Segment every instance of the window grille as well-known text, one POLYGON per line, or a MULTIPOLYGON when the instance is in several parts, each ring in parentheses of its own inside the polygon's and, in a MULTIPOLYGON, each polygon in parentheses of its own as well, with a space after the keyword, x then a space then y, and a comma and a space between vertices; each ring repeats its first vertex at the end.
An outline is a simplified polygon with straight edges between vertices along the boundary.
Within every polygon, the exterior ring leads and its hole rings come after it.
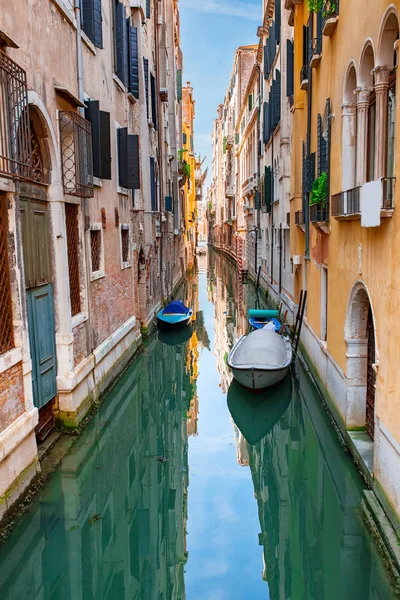
POLYGON ((5 174, 27 179, 31 178, 31 145, 26 76, 26 72, 0 50, 0 172, 5 174))
POLYGON ((91 250, 91 256, 92 272, 100 271, 101 265, 101 230, 90 230, 91 250))
POLYGON ((70 290, 71 310, 71 315, 73 316, 81 312, 80 284, 79 271, 79 257, 78 250, 79 244, 78 221, 78 206, 70 203, 65 203, 66 221, 67 245, 70 290))
POLYGON ((122 262, 125 263, 129 261, 129 228, 125 226, 121 226, 121 236, 122 258, 122 262))
POLYGON ((7 220, 7 206, 5 201, 0 201, 0 354, 14 347, 13 334, 12 307, 9 269, 8 250, 7 237, 8 233, 7 220))
POLYGON ((61 160, 62 164, 63 180, 64 192, 71 195, 82 197, 93 197, 93 171, 92 150, 91 127, 90 122, 72 111, 62 111, 60 115, 61 160))

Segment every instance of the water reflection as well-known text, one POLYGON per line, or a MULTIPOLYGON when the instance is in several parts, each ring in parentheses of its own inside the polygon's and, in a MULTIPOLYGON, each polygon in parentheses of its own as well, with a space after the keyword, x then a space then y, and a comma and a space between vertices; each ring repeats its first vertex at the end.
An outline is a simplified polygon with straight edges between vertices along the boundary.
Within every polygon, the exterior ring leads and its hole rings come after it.
POLYGON ((195 390, 193 374, 194 366, 186 344, 175 346, 162 344, 154 337, 137 360, 124 374, 88 428, 76 442, 56 473, 0 552, 0 597, 4 600, 27 598, 84 599, 108 598, 112 599, 133 598, 145 600, 152 598, 185 599, 184 566, 187 560, 186 533, 188 477, 187 450, 187 415, 195 390))

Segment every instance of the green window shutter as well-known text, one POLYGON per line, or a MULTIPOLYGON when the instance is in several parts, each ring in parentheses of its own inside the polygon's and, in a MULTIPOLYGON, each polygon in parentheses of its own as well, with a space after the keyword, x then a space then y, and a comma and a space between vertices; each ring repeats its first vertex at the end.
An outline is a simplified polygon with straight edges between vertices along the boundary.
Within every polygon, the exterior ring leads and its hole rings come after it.
POLYGON ((264 182, 264 203, 267 208, 267 212, 271 212, 272 198, 272 170, 270 166, 266 166, 268 167, 265 167, 264 182))
POLYGON ((251 112, 253 107, 253 96, 251 93, 248 98, 248 102, 249 112, 251 112))
POLYGON ((287 88, 286 93, 288 97, 293 96, 294 92, 294 43, 290 40, 288 38, 286 42, 287 46, 287 79, 286 84, 287 88))
POLYGON ((235 143, 238 144, 239 144, 240 139, 240 135, 241 134, 237 133, 235 135, 235 143))
POLYGON ((225 155, 226 151, 226 136, 224 136, 223 141, 223 152, 225 155))
POLYGON ((182 71, 183 70, 179 69, 177 71, 177 99, 179 103, 182 99, 182 71))
POLYGON ((130 73, 129 90, 132 95, 137 99, 139 99, 139 63, 138 40, 138 35, 136 27, 131 26, 130 28, 129 43, 130 73))
POLYGON ((147 114, 147 119, 149 119, 149 63, 148 59, 144 58, 143 59, 144 74, 145 84, 146 106, 147 114))

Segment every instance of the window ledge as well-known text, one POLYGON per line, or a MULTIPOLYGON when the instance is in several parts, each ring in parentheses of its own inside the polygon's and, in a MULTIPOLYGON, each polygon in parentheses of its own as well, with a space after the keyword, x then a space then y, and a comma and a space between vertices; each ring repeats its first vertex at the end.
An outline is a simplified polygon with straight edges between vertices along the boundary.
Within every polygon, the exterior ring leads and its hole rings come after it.
POLYGON ((78 326, 84 322, 88 320, 88 315, 86 312, 82 312, 73 316, 71 321, 71 325, 72 329, 73 329, 78 326))
POLYGON ((97 54, 97 51, 95 46, 91 40, 89 38, 86 33, 82 30, 81 31, 81 36, 82 40, 91 52, 95 55, 97 54))
POLYGON ((51 0, 51 1, 58 9, 61 13, 74 28, 75 30, 77 27, 77 25, 74 13, 72 8, 66 4, 64 0, 51 0))
POLYGON ((131 266, 131 261, 126 261, 128 262, 122 262, 121 265, 121 270, 123 270, 131 267, 132 265, 131 266))
POLYGON ((95 187, 99 187, 101 188, 103 184, 102 185, 102 180, 100 178, 93 176, 93 186, 95 187))
POLYGON ((105 277, 105 272, 103 268, 102 270, 96 271, 91 273, 91 281, 94 281, 105 277))
POLYGON ((138 101, 137 97, 136 99, 135 97, 130 91, 129 93, 128 91, 127 96, 129 100, 132 104, 136 104, 138 101))
POLYGON ((113 75, 113 79, 114 81, 120 89, 124 92, 128 91, 124 83, 120 80, 118 76, 114 73, 113 75))
POLYGON ((13 367, 18 363, 22 361, 22 352, 20 348, 14 348, 0 355, 0 374, 13 367))
POLYGON ((117 193, 120 194, 127 196, 129 195, 129 190, 126 188, 119 186, 117 188, 117 193))

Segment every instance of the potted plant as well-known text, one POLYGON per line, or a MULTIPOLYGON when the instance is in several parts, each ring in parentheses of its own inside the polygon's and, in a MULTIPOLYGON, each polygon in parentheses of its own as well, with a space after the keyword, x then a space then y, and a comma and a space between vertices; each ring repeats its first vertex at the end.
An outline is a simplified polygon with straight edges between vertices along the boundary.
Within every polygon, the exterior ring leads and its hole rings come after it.
POLYGON ((327 188, 327 176, 326 172, 322 172, 320 176, 316 178, 312 185, 310 200, 310 206, 317 204, 319 204, 322 208, 326 208, 327 188))

